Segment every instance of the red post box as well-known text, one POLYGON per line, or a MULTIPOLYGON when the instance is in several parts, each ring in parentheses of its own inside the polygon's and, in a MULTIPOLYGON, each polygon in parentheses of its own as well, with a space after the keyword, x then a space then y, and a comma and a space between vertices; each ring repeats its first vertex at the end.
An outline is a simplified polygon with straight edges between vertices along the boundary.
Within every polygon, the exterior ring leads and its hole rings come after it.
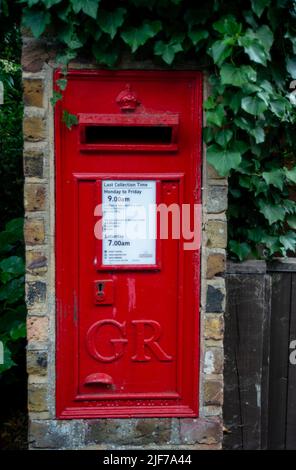
POLYGON ((62 104, 57 106, 55 118, 56 149, 56 270, 57 312, 57 417, 62 418, 193 416, 198 415, 200 248, 186 249, 183 230, 177 235, 172 233, 172 208, 179 209, 181 214, 185 204, 191 209, 201 202, 201 74, 194 72, 178 72, 126 71, 118 72, 70 71, 67 89, 62 104), (79 123, 70 130, 61 122, 62 107, 77 115, 79 123), (170 229, 165 237, 161 235, 162 215, 159 206, 167 210, 170 229), (143 231, 144 237, 127 236, 127 232, 143 231), (149 213, 148 224, 140 210, 149 213))

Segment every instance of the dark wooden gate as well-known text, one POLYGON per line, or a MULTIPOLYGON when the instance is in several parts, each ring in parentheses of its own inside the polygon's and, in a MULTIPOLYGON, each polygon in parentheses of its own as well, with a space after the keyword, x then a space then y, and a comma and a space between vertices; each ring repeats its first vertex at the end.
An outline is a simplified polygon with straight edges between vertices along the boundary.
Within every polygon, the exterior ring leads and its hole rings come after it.
POLYGON ((296 366, 289 361, 291 341, 296 340, 296 259, 283 262, 274 262, 269 264, 259 261, 240 263, 229 263, 226 280, 227 284, 227 309, 225 319, 225 391, 224 417, 225 429, 224 448, 231 449, 296 449, 296 366))

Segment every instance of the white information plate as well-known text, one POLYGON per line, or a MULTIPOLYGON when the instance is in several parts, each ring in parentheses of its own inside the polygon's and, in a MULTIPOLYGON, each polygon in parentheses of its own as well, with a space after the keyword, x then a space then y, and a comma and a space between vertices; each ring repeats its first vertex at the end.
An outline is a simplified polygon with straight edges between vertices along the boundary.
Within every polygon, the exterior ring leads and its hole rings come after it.
POLYGON ((131 265, 156 265, 156 181, 138 180, 106 180, 102 182, 102 209, 103 219, 102 242, 102 264, 107 266, 112 265, 122 265, 126 266, 131 265))

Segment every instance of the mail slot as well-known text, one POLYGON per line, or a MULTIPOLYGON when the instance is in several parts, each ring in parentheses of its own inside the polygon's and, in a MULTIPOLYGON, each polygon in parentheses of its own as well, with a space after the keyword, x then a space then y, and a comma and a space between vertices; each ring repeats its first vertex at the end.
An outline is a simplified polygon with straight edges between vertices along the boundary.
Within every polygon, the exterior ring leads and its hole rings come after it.
MULTIPOLYGON (((56 286, 57 306, 56 407, 57 417, 63 419, 113 417, 192 417, 198 416, 200 269, 200 252, 198 243, 191 246, 183 228, 185 211, 190 220, 201 203, 201 75, 196 72, 125 71, 117 72, 89 71, 70 71, 64 97, 55 110, 56 196, 56 286), (77 115, 78 123, 70 130, 62 122, 63 108, 77 115), (167 231, 162 230, 167 216, 167 231), (176 220, 181 222, 175 231, 176 220)), ((196 230, 201 231, 199 219, 196 230)))

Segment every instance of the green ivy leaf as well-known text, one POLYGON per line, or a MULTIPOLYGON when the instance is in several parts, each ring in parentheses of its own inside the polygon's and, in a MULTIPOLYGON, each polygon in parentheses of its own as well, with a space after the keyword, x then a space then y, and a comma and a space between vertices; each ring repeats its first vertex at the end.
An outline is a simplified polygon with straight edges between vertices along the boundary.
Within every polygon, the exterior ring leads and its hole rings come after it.
POLYGON ((67 85, 67 79, 60 79, 56 80, 56 83, 59 89, 63 91, 66 89, 67 85))
POLYGON ((290 251, 295 252, 296 248, 296 233, 291 231, 288 231, 287 233, 279 237, 279 241, 281 242, 284 247, 286 251, 290 251))
POLYGON ((241 104, 242 94, 239 90, 239 92, 232 92, 229 101, 229 106, 236 115, 241 107, 241 104))
POLYGON ((51 22, 51 17, 50 13, 46 11, 30 9, 26 8, 23 13, 23 25, 27 27, 32 31, 33 35, 37 38, 41 36, 44 32, 47 26, 51 22))
POLYGON ((217 145, 213 144, 207 148, 207 159, 210 164, 214 167, 221 176, 228 176, 230 170, 238 168, 240 164, 241 160, 241 154, 236 151, 229 151, 217 146, 217 145))
POLYGON ((275 91, 273 85, 268 80, 264 80, 260 82, 260 88, 266 92, 270 95, 274 95, 275 93, 275 91))
POLYGON ((212 141, 214 137, 214 132, 213 127, 204 127, 203 130, 203 139, 205 143, 208 143, 212 141))
POLYGON ((246 83, 241 86, 242 94, 245 95, 249 95, 255 93, 259 93, 261 90, 259 86, 253 83, 248 82, 244 82, 246 83))
POLYGON ((214 63, 218 65, 219 66, 221 66, 224 61, 232 54, 233 47, 232 46, 229 42, 225 40, 220 40, 222 41, 218 41, 214 42, 209 50, 210 55, 213 57, 214 63))
POLYGON ((258 23, 256 18, 255 20, 255 17, 252 11, 250 10, 245 10, 244 13, 244 18, 247 24, 253 28, 255 31, 258 27, 258 23))
POLYGON ((217 133, 215 137, 216 142, 222 147, 225 148, 233 136, 233 131, 229 129, 222 129, 221 131, 217 132, 217 133))
POLYGON ((96 19, 98 10, 98 5, 99 7, 100 0, 70 0, 71 3, 74 11, 76 14, 82 11, 87 15, 95 19, 96 19))
POLYGON ((163 61, 167 63, 169 65, 171 65, 174 60, 176 53, 177 53, 183 50, 183 48, 181 42, 177 41, 173 39, 173 40, 168 43, 166 43, 163 41, 158 41, 155 43, 154 52, 157 55, 162 57, 163 61))
POLYGON ((250 147, 248 143, 244 141, 236 139, 235 142, 235 150, 241 153, 242 155, 249 150, 250 150, 250 147))
POLYGON ((296 36, 292 33, 291 35, 290 31, 287 31, 284 36, 285 38, 289 39, 292 45, 293 53, 296 54, 296 36))
POLYGON ((102 30, 104 32, 110 35, 111 39, 114 39, 115 36, 119 27, 123 24, 124 20, 127 10, 124 8, 118 8, 112 11, 100 10, 98 18, 98 24, 102 30))
POLYGON ((148 40, 156 35, 160 31, 162 26, 160 21, 154 21, 150 22, 144 22, 140 27, 136 28, 130 28, 120 34, 124 42, 128 44, 133 52, 134 52, 141 46, 145 44, 148 40))
POLYGON ((271 256, 276 253, 280 251, 281 247, 281 245, 277 236, 265 235, 266 236, 262 237, 261 242, 265 245, 268 250, 268 255, 271 256))
POLYGON ((240 175, 239 178, 239 186, 246 189, 251 189, 253 185, 253 177, 251 177, 248 175, 240 175))
POLYGON ((265 51, 269 54, 271 47, 273 43, 274 37, 272 32, 270 28, 266 25, 262 25, 261 27, 256 30, 256 35, 260 42, 264 47, 265 51))
POLYGON ((223 35, 226 35, 233 36, 241 32, 242 26, 233 15, 228 15, 223 17, 214 23, 213 24, 213 29, 219 32, 223 35))
POLYGON ((11 256, 7 258, 4 258, 0 263, 0 277, 1 281, 5 284, 12 279, 24 274, 24 262, 22 258, 17 256, 11 256))
POLYGON ((263 237, 267 234, 266 233, 262 228, 258 227, 255 228, 247 230, 249 240, 250 240, 256 243, 257 244, 261 242, 262 242, 263 237))
POLYGON ((2 301, 6 301, 7 304, 14 304, 18 302, 19 300, 23 298, 24 294, 24 280, 23 275, 22 277, 16 278, 8 282, 4 285, 0 287, 0 300, 2 301))
POLYGON ((285 217, 285 208, 278 205, 273 204, 269 202, 266 202, 262 200, 259 200, 258 203, 260 212, 264 215, 264 217, 268 220, 269 224, 273 224, 276 222, 280 221, 284 221, 285 217))
POLYGON ((59 92, 55 90, 53 91, 53 95, 50 99, 50 102, 53 107, 55 106, 58 101, 62 99, 63 95, 59 92))
POLYGON ((286 68, 289 73, 293 79, 296 79, 296 58, 294 57, 287 57, 286 62, 286 68))
POLYGON ((263 128, 257 127, 253 129, 249 129, 249 132, 255 139, 256 144, 259 144, 264 142, 265 140, 265 133, 263 128))
POLYGON ((257 16, 258 17, 260 18, 263 12, 270 3, 270 0, 251 0, 252 9, 257 16))
POLYGON ((286 214, 296 214, 296 201, 289 199, 287 199, 281 198, 280 201, 283 205, 285 208, 286 214))
POLYGON ((243 110, 250 114, 255 115, 253 116, 258 116, 261 114, 265 111, 266 111, 267 107, 266 103, 256 96, 249 96, 243 98, 241 104, 243 110))
POLYGON ((286 99, 282 97, 279 97, 278 99, 270 101, 270 107, 272 111, 275 115, 281 119, 283 119, 284 118, 287 111, 287 104, 288 104, 286 99))
POLYGON ((269 51, 273 41, 273 36, 271 30, 267 26, 263 26, 257 30, 256 33, 252 30, 247 30, 246 34, 238 39, 239 45, 243 46, 245 53, 249 56, 250 60, 263 65, 266 66, 267 62, 270 58, 269 51))
POLYGON ((77 57, 77 51, 68 49, 66 50, 64 50, 57 54, 57 63, 64 66, 68 65, 69 62, 77 57))
POLYGON ((208 38, 209 36, 209 34, 207 30, 203 30, 199 29, 197 30, 191 30, 188 32, 188 36, 191 40, 194 46, 196 46, 199 42, 208 38))
POLYGON ((222 85, 220 77, 217 76, 212 74, 209 78, 209 84, 211 87, 211 89, 215 90, 215 103, 217 100, 217 95, 219 95, 223 96, 226 88, 224 85, 222 85))
POLYGON ((295 230, 296 230, 296 215, 289 215, 287 218, 287 222, 289 226, 295 230))
POLYGON ((251 252, 251 247, 245 242, 239 242, 235 240, 230 240, 229 243, 229 247, 232 253, 234 253, 239 260, 240 261, 242 261, 248 257, 248 256, 251 252))
POLYGON ((223 84, 229 84, 234 86, 241 87, 248 81, 255 82, 257 77, 256 71, 250 66, 246 66, 236 67, 230 64, 223 64, 220 70, 221 80, 223 84))
POLYGON ((212 110, 206 111, 206 118, 207 124, 211 124, 216 126, 221 127, 224 121, 225 116, 224 107, 222 104, 220 104, 216 106, 214 110, 212 110))
POLYGON ((211 110, 215 108, 216 104, 215 100, 214 100, 213 96, 210 96, 206 99, 208 100, 205 100, 203 104, 203 108, 206 110, 211 110))
POLYGON ((284 171, 281 169, 276 169, 267 172, 263 172, 262 175, 263 178, 268 185, 272 185, 282 191, 283 190, 284 180, 284 171))
POLYGON ((247 131, 245 132, 249 132, 251 125, 251 123, 244 117, 238 116, 240 117, 235 118, 234 121, 235 125, 241 129, 247 131))
POLYGON ((11 339, 15 341, 21 338, 25 338, 26 336, 26 324, 22 322, 23 323, 17 323, 12 327, 10 331, 10 335, 11 339))
POLYGON ((270 192, 270 188, 268 184, 260 177, 256 175, 252 177, 252 183, 255 190, 254 194, 256 198, 259 194, 262 194, 267 197, 269 192, 270 192))
POLYGON ((70 23, 61 30, 58 35, 58 39, 64 43, 70 50, 81 48, 83 46, 83 42, 78 38, 77 33, 74 28, 74 25, 70 23))
POLYGON ((241 43, 244 47, 244 50, 251 60, 258 63, 263 65, 266 66, 268 56, 265 51, 263 47, 260 44, 255 41, 248 40, 244 41, 242 39, 241 43))
POLYGON ((77 125, 78 123, 78 119, 76 115, 70 113, 66 110, 64 110, 63 113, 62 117, 62 121, 66 126, 69 129, 71 129, 73 125, 77 125))
POLYGON ((11 220, 5 225, 5 231, 10 234, 9 235, 11 239, 11 242, 14 243, 15 241, 22 240, 23 238, 23 229, 24 223, 23 218, 15 218, 11 220))
POLYGON ((284 169, 286 178, 287 178, 289 182, 296 184, 296 165, 292 170, 288 170, 287 168, 284 169))

